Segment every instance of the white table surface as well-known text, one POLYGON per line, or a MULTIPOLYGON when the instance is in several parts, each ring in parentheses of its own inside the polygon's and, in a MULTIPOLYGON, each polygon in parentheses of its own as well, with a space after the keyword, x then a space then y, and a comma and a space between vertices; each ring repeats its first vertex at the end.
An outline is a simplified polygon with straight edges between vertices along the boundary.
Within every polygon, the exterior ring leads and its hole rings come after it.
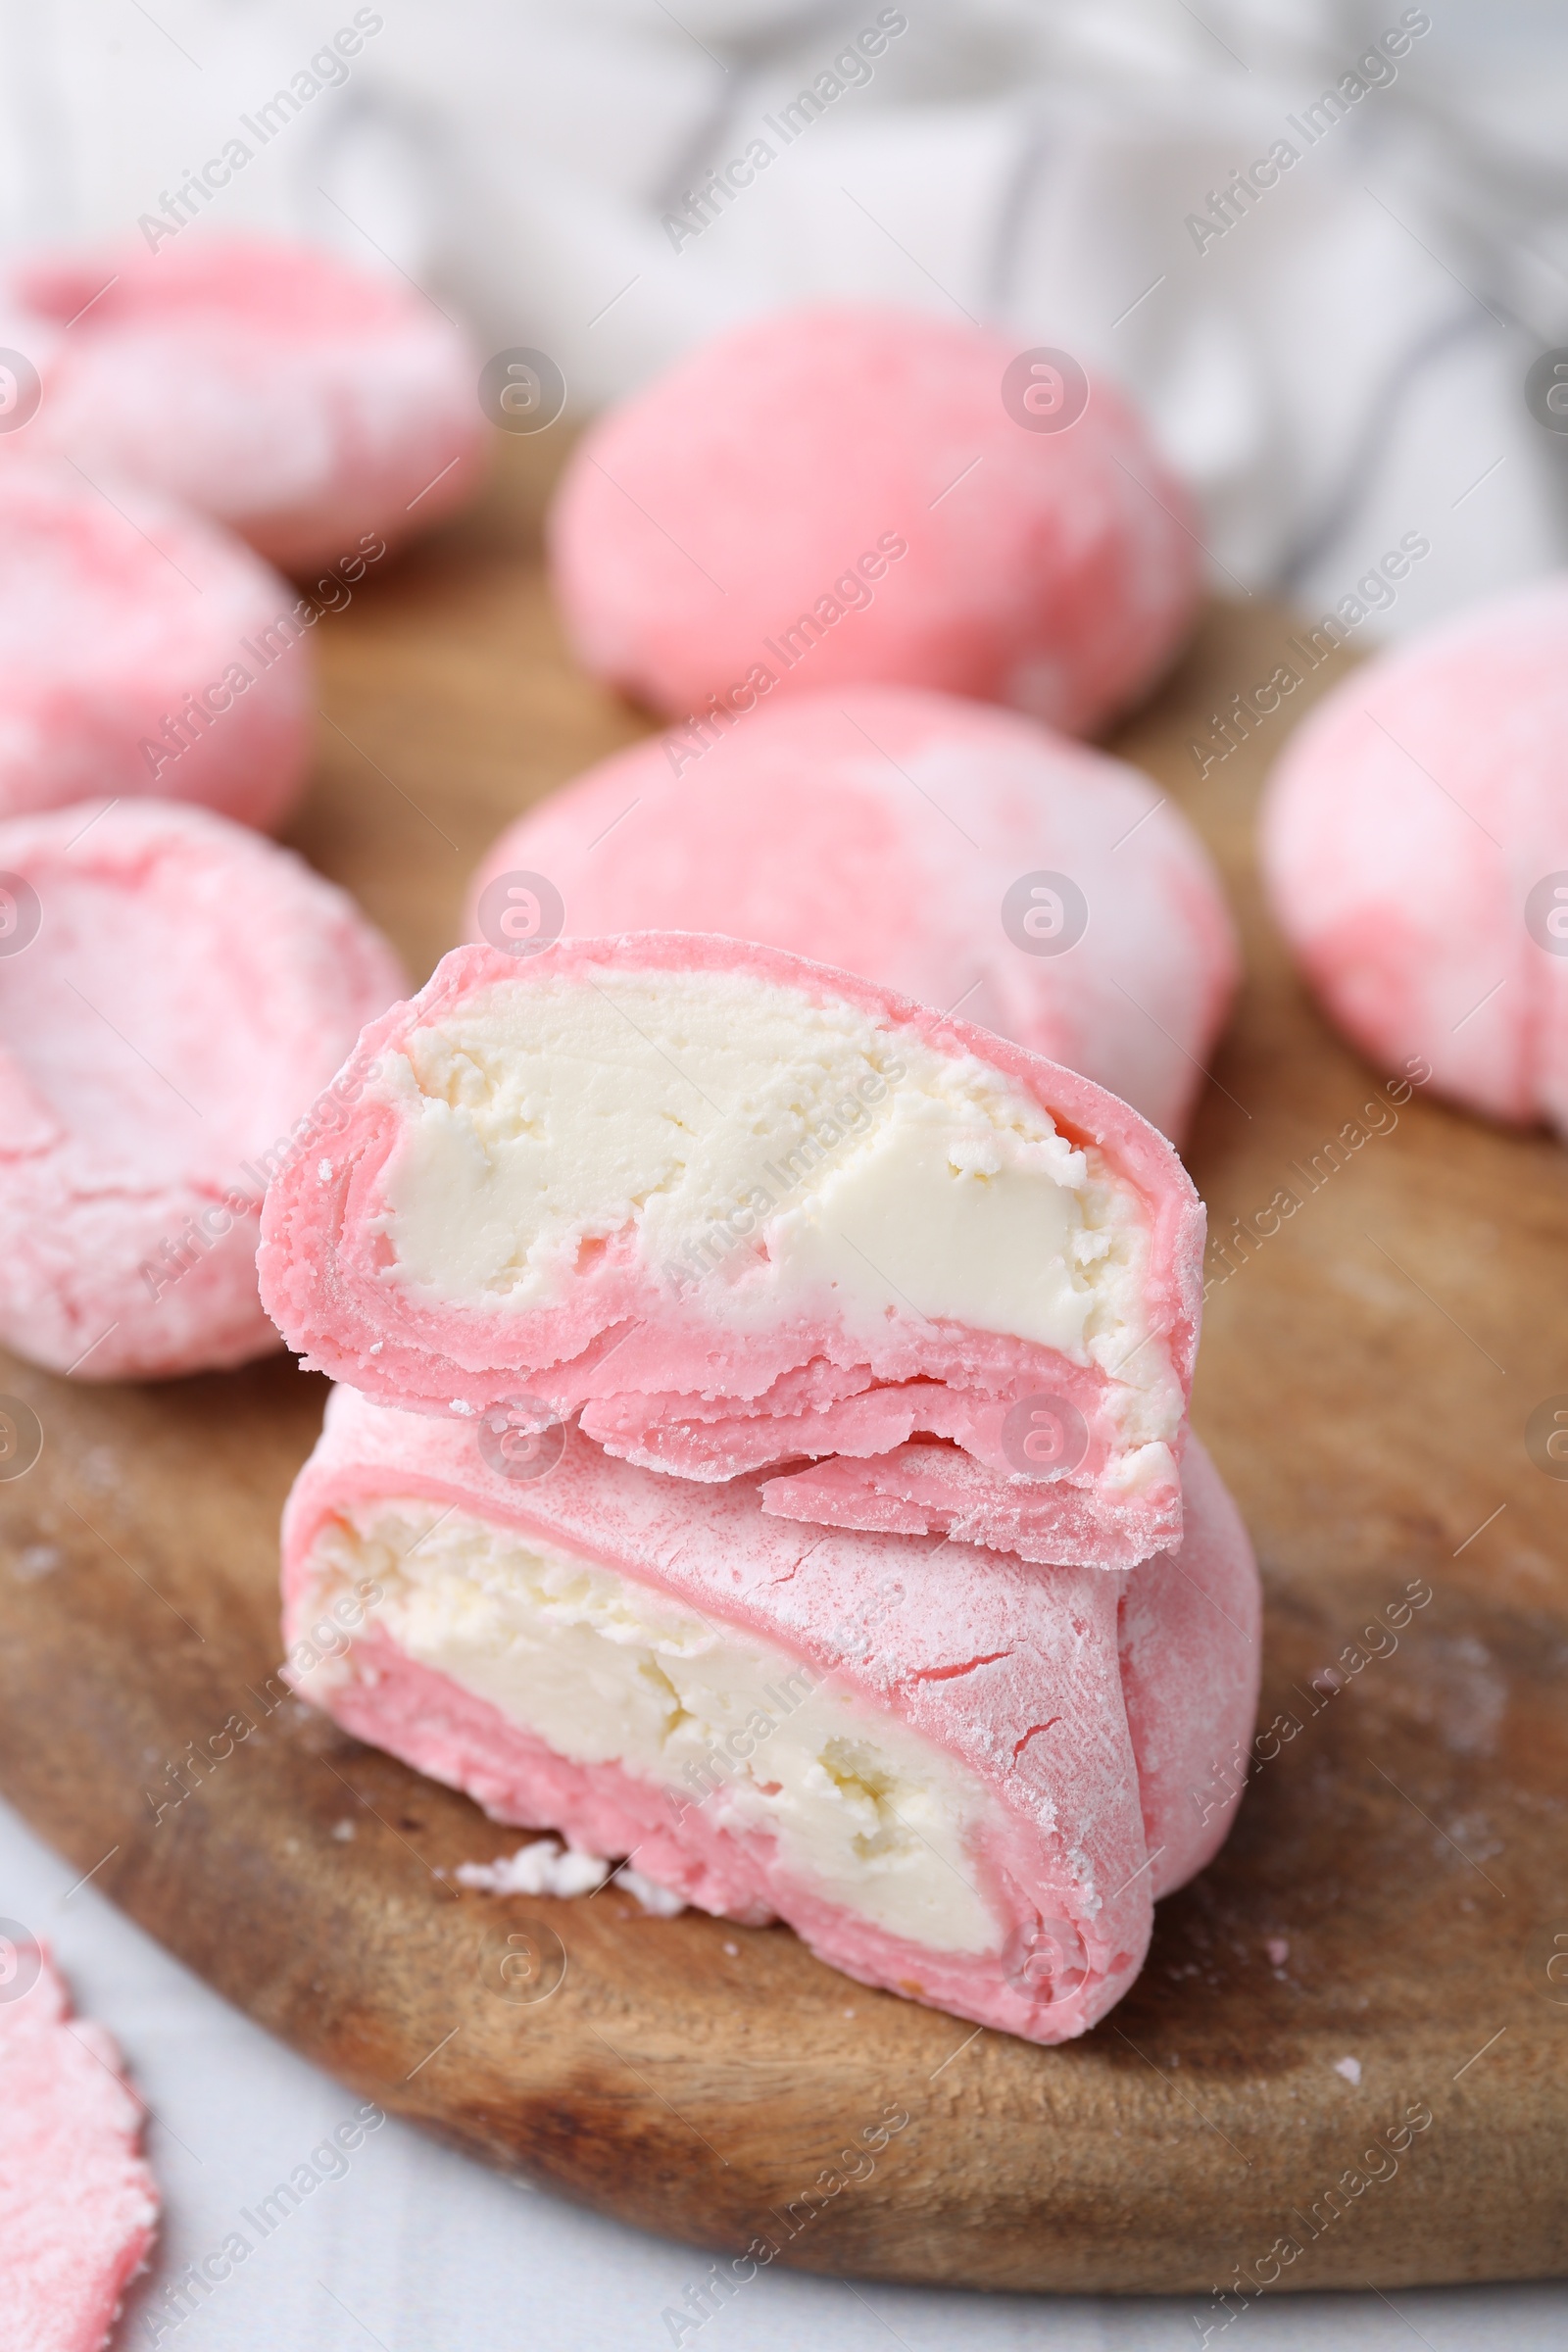
MULTIPOLYGON (((0 1912, 51 1942, 81 2011, 114 2031, 151 2114, 147 2143, 166 2208, 155 2267, 134 2288, 114 2338, 114 2352, 155 2344, 193 2352, 655 2352, 676 2336, 662 2315, 704 2272, 707 2258, 510 2182, 391 2120, 351 2158, 351 2169, 295 2211, 177 2328, 160 2333, 152 2319, 162 2282, 220 2246, 239 2216, 358 2108, 358 2098, 276 2043, 201 1984, 88 1886, 70 1892, 76 1873, 0 1805, 0 1912)), ((1212 2315, 1206 2299, 995 2297, 836 2280, 769 2270, 681 2341, 707 2352, 967 2352, 1195 2351, 1212 2315)), ((1382 2352, 1424 2342, 1431 2352, 1559 2352, 1568 2341, 1568 2283, 1277 2297, 1250 2308, 1227 2332, 1226 2352, 1382 2352)))

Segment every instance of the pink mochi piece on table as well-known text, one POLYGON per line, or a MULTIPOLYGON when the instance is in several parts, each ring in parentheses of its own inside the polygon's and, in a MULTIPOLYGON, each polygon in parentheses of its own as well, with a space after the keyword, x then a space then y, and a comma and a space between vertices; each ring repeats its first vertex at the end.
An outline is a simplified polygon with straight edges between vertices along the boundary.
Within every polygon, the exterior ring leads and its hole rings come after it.
POLYGON ((419 995, 369 1026, 356 1059, 370 1072, 331 1153, 295 1155, 269 1187, 259 1261, 264 1302, 306 1362, 386 1403, 464 1415, 571 1415, 612 1453, 687 1478, 713 1482, 769 1467, 763 1506, 790 1511, 791 1465, 846 1455, 871 1474, 853 1494, 812 1492, 811 1517, 852 1526, 957 1534, 1037 1560, 1123 1569, 1180 1540, 1179 1453, 1200 1318, 1203 1210, 1173 1150, 1137 1112, 1084 1078, 865 981, 773 950, 690 934, 641 934, 507 955, 477 945, 451 952, 419 995))
POLYGON ((601 762, 528 811, 491 847, 470 890, 469 935, 504 947, 508 879, 544 878, 564 903, 565 927, 581 938, 644 929, 712 932, 775 947, 851 971, 994 1031, 1086 1075, 1131 1103, 1174 1142, 1181 1142, 1240 974, 1235 931, 1211 858, 1178 809, 1135 770, 1008 711, 910 687, 854 686, 759 709, 697 750, 679 735, 650 739, 601 762))
POLYGON ((655 709, 674 715, 744 712, 764 696, 868 681, 920 685, 1012 705, 1072 734, 1092 731, 1145 691, 1171 662, 1197 616, 1200 562, 1198 517, 1128 401, 1098 372, 1090 384, 1067 354, 1032 355, 996 331, 911 311, 825 304, 758 318, 706 344, 594 424, 575 451, 551 516, 555 583, 575 651, 587 667, 655 709))
POLYGON ((276 827, 299 796, 309 762, 314 725, 310 648, 291 621, 297 592, 239 541, 158 495, 115 481, 109 496, 68 465, 18 461, 0 439, 0 818, 100 798, 159 797, 191 801, 263 830, 276 827))
POLYGON ((361 1028, 408 985, 399 958, 350 899, 286 851, 208 811, 167 802, 121 801, 0 822, 0 1342, 36 1363, 88 1380, 162 1376, 234 1364, 276 1348, 278 1335, 259 1302, 254 1260, 262 1194, 281 1155, 326 1149, 348 1115, 353 1077, 340 1071, 361 1028))
POLYGON ((296 1688, 349 1731, 470 1795, 496 1820, 562 1832, 576 1848, 617 1856, 693 1905, 755 1925, 782 1917, 823 1960, 858 1980, 1044 2043, 1081 2034, 1127 1990, 1147 1951, 1153 1901, 1206 1864, 1230 1828, 1237 1788, 1207 1807, 1194 1802, 1250 1736, 1258 1685, 1260 1595, 1253 1554, 1234 1504, 1196 1439, 1185 1452, 1186 1531, 1178 1552, 1124 1574, 1052 1570, 885 1534, 815 1537, 767 1516, 752 1478, 715 1488, 661 1478, 607 1456, 574 1430, 511 1447, 470 1423, 393 1411, 340 1387, 284 1513, 284 1630, 296 1688))
POLYGON ((139 2151, 142 2109, 124 2080, 119 2050, 102 2027, 71 2017, 67 1992, 47 1951, 33 1941, 10 1940, 8 1922, 0 1932, 0 2340, 9 2352, 98 2352, 107 2342, 126 2285, 143 2266, 154 2233, 159 2204, 156 2184, 139 2151))
POLYGON ((0 319, 43 387, 36 415, 13 439, 76 463, 91 476, 140 482, 224 523, 290 572, 327 565, 352 584, 391 545, 434 524, 472 494, 482 470, 487 432, 477 399, 478 359, 464 331, 405 280, 363 270, 310 244, 199 233, 141 249, 15 260, 0 277, 0 319))
POLYGON ((1261 820, 1261 860, 1272 908, 1305 975, 1333 1019, 1380 1068, 1405 1075, 1424 1062, 1438 1091, 1494 1119, 1522 1123, 1544 1120, 1568 1137, 1568 577, 1558 575, 1463 613, 1356 670, 1331 691, 1293 736, 1269 779, 1261 820))

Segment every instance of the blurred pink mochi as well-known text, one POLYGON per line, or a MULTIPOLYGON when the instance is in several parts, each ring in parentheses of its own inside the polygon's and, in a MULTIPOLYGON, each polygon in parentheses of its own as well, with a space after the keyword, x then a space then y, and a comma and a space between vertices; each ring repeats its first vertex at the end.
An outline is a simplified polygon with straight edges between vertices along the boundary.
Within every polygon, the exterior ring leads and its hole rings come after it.
POLYGON ((680 734, 649 740, 603 761, 527 812, 489 851, 470 891, 469 933, 504 947, 509 878, 542 876, 562 897, 565 928, 580 937, 645 929, 705 931, 770 945, 859 975, 991 1030, 1097 1081, 1180 1144, 1240 968, 1234 929, 1212 860, 1178 809, 1134 769, 996 708, 909 688, 854 686, 760 709, 696 748, 680 734))
POLYGON ((1238 1790, 1226 1768, 1250 1735, 1258 1683, 1260 1589, 1247 1531, 1196 1439, 1182 1460, 1188 1511, 1180 1549, 1121 1576, 1052 1570, 888 1534, 815 1534, 767 1517, 751 1478, 717 1489, 659 1477, 605 1456, 576 1431, 498 1446, 483 1426, 385 1409, 341 1387, 284 1514, 284 1630, 298 1690, 354 1734, 468 1792, 497 1820, 555 1829, 599 1856, 632 1854, 644 1875, 697 1906, 755 1925, 782 1916, 822 1959, 857 1979, 1043 2043, 1078 2035, 1123 1994, 1143 1964, 1154 1901, 1206 1864, 1229 1829, 1238 1790))
POLYGON ((84 807, 0 823, 0 1342, 37 1364, 86 1380, 161 1376, 234 1364, 276 1348, 278 1335, 259 1304, 255 1261, 261 1200, 270 1175, 290 1152, 327 1151, 349 1115, 353 1076, 339 1071, 361 1028, 407 985, 396 955, 350 900, 289 853, 214 814, 172 803, 143 801, 84 807))
POLYGON ((1200 589, 1197 516, 1126 400, 1098 374, 1079 413, 1071 374, 995 332, 913 312, 825 305, 762 318, 709 343, 599 421, 576 450, 554 510, 551 534, 557 587, 574 648, 587 667, 662 712, 743 711, 760 696, 870 681, 921 685, 1012 705, 1072 734, 1091 732, 1148 689, 1169 663, 1193 624, 1200 589))
POLYGON ((1401 1071, 1424 1059, 1437 1089, 1489 1117, 1523 1124, 1544 1119, 1568 1138, 1568 578, 1558 576, 1485 605, 1358 669, 1329 694, 1293 738, 1270 778, 1260 827, 1263 870, 1274 913, 1328 1012, 1380 1068, 1401 1071))
POLYGON ((258 1265, 265 1302, 306 1362, 390 1405, 476 1417, 531 1398, 618 1455, 674 1477, 715 1483, 766 1467, 763 1509, 823 1524, 952 1536, 1039 1562, 1125 1569, 1181 1538, 1179 1459, 1200 1314, 1201 1204, 1170 1145, 1126 1104, 1077 1074, 862 980, 777 951, 694 933, 558 943, 517 956, 475 945, 451 952, 419 994, 369 1027, 355 1057, 368 1073, 333 1149, 291 1155, 268 1187, 258 1265))
POLYGON ((89 475, 139 481, 223 522, 286 570, 361 566, 377 537, 387 546, 434 523, 468 498, 480 476, 486 434, 477 397, 478 361, 466 335, 417 290, 305 244, 198 234, 150 253, 135 249, 14 262, 0 282, 0 318, 43 382, 40 408, 15 441, 73 460, 89 475))
POLYGON ((121 2054, 103 2028, 70 2018, 67 1992, 47 1952, 35 1942, 10 1938, 8 1922, 0 1930, 0 2341, 8 2352, 98 2352, 106 2344, 126 2285, 143 2266, 158 2217, 158 2195, 153 2178, 139 2151, 141 2105, 122 2079, 121 2054))
POLYGON ((240 542, 159 496, 116 482, 111 497, 64 463, 0 462, 0 818, 94 799, 154 795, 199 803, 262 830, 276 826, 297 801, 311 751, 313 679, 294 589, 240 542))

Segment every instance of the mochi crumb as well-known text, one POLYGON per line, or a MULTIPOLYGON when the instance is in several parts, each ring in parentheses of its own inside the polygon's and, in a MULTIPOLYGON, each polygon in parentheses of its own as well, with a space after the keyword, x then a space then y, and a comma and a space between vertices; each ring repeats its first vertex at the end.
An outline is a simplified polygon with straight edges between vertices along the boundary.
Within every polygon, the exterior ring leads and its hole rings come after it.
POLYGON ((498 1894, 517 1893, 568 1897, 590 1892, 602 1886, 609 1875, 610 1863, 595 1855, 561 1847, 556 1839, 545 1838, 519 1848, 510 1857, 501 1857, 491 1864, 464 1863, 454 1873, 459 1883, 471 1889, 498 1894))

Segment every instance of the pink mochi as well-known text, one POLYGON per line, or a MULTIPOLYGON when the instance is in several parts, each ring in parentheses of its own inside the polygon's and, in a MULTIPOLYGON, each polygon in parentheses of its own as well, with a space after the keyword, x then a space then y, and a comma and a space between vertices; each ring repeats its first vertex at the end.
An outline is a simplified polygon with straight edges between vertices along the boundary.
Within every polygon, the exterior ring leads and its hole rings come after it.
POLYGON ((1180 812, 1134 769, 997 709, 913 688, 853 686, 761 709, 697 748, 680 735, 648 740, 598 764, 518 819, 488 852, 470 892, 470 936, 481 937, 483 892, 503 875, 542 874, 564 898, 566 927, 578 937, 647 929, 711 932, 767 945, 860 974, 926 1004, 949 1009, 1096 1080, 1179 1144, 1240 975, 1234 927, 1210 858, 1180 812), (1086 928, 1062 949, 1027 930, 1030 876, 1065 876, 1083 896, 1086 928))
POLYGON ((346 1119, 353 1075, 338 1073, 361 1028, 407 985, 398 957, 349 899, 289 853, 214 814, 172 803, 122 801, 0 823, 0 1342, 36 1363, 85 1379, 162 1376, 237 1363, 274 1348, 278 1337, 258 1299, 254 1260, 262 1195, 270 1172, 290 1151, 309 1153, 346 1119))
MULTIPOLYGON (((470 1795, 497 1821, 560 1830, 573 1844, 604 1855, 630 1854, 646 1876, 703 1909, 757 1925, 778 1915, 827 1963, 858 1980, 1043 2043, 1075 2036, 1105 2013, 1136 1978, 1149 1941, 1153 1901, 1203 1868, 1227 1835, 1238 1790, 1207 1806, 1194 1801, 1250 1736, 1258 1688, 1260 1588, 1245 1527, 1204 1451, 1191 1440, 1183 1463, 1188 1514, 1179 1553, 1117 1577, 1065 1568, 1043 1575, 1003 1554, 966 1555, 889 1535, 837 1534, 808 1541, 766 1515, 752 1478, 717 1489, 666 1480, 608 1457, 573 1431, 543 1476, 507 1475, 464 1423, 387 1410, 341 1387, 330 1399, 323 1436, 294 1486, 283 1524, 284 1629, 295 1685, 347 1730, 470 1795), (841 1896, 731 1801, 731 1766, 706 1764, 662 1785, 615 1758, 574 1762, 490 1699, 408 1652, 377 1616, 388 1591, 372 1574, 347 1586, 318 1545, 398 1499, 428 1502, 615 1573, 631 1592, 700 1615, 716 1645, 761 1642, 774 1661, 910 1733, 982 1786, 986 1811, 965 1857, 998 1929, 994 1950, 961 1952, 902 1935, 841 1896)), ((755 1720, 725 1745, 732 1760, 756 1752, 764 1783, 779 1769, 755 1720)), ((531 1670, 554 1678, 560 1659, 531 1670)))
POLYGON ((162 797, 195 802, 264 830, 278 824, 300 795, 311 754, 314 697, 309 649, 295 620, 296 591, 239 542, 158 496, 115 482, 111 497, 71 466, 10 459, 0 439, 0 818, 99 798, 162 797))
POLYGON ((1465 614, 1360 668, 1327 696, 1293 737, 1269 781, 1261 821, 1262 865, 1274 913, 1326 1010, 1378 1067, 1405 1074, 1425 1062, 1439 1091, 1495 1120, 1546 1121, 1568 1138, 1568 578, 1558 575, 1465 614))
POLYGON ((1199 1328, 1204 1211, 1174 1151, 1137 1112, 1084 1078, 866 981, 771 950, 689 933, 559 943, 527 956, 473 946, 449 953, 423 990, 368 1029, 355 1059, 370 1073, 331 1153, 296 1153, 269 1186, 258 1263, 264 1301, 305 1362, 385 1403, 473 1416, 525 1396, 570 1416, 611 1452, 689 1479, 717 1481, 816 1456, 853 1456, 764 1486, 764 1508, 849 1526, 956 1535, 1038 1561, 1124 1569, 1180 1540, 1179 1449, 1199 1328), (1047 1129, 1110 1190, 1092 1218, 1121 1240, 1084 1243, 1106 1272, 1079 1274, 1064 1194, 1013 1171, 994 1128, 949 1147, 931 1088, 977 1089, 1047 1129), (869 1040, 861 1093, 799 1114, 829 1034, 869 1040), (692 1073, 699 1043, 671 1051, 649 1032, 664 1020, 675 1039, 723 1018, 736 1059, 718 1102, 692 1073), (885 1207, 820 1209, 824 1186, 894 1186, 885 1207), (670 1170, 650 1175, 631 1163, 641 1101, 670 1170), (1028 1195, 996 1258, 972 1222, 1028 1195), (542 1240, 528 1221, 564 1188, 583 1205, 542 1240), (551 1041, 602 1019, 609 1039, 582 1052, 551 1041), (777 1055, 760 1078, 747 1058, 766 1017, 777 1055), (1055 1317, 1104 1316, 1098 1352, 1055 1317), (665 1200, 698 1200, 696 1224, 659 1226, 665 1200), (1015 1330, 1014 1297, 1048 1300, 1031 1332, 1015 1330), (895 1236, 900 1199, 935 1222, 895 1236), (500 1141, 485 1123, 520 1090, 500 1141), (761 1173, 738 1192, 724 1156, 761 1173), (715 1192, 691 1189, 710 1154, 715 1192), (1040 1219, 1066 1215, 1059 1246, 1040 1219), (968 1312, 971 1279, 989 1303, 968 1312))
POLYGON ((1031 362, 1007 336, 921 313, 824 305, 763 317, 710 342, 595 424, 577 448, 553 513, 551 538, 557 589, 576 653, 588 668, 662 712, 730 715, 767 695, 867 682, 919 685, 1009 704, 1071 733, 1090 732, 1143 693, 1167 666, 1194 623, 1200 588, 1197 515, 1126 400, 1102 376, 1066 429, 1035 429, 1070 413, 1049 362, 1037 384, 1014 383, 1031 362))
POLYGON ((0 1980, 0 2340, 9 2352, 98 2352, 106 2344, 126 2285, 143 2266, 159 2214, 156 2184, 138 2150, 142 2108, 123 2079, 120 2052, 102 2027, 71 2019, 65 1988, 47 1952, 34 1942, 9 1941, 1 1930, 0 1980))
POLYGON ((141 482, 227 524, 270 560, 292 571, 335 564, 350 582, 362 576, 369 541, 390 545, 435 523, 470 496, 481 473, 486 433, 477 396, 478 361, 466 336, 417 289, 305 244, 199 234, 150 253, 131 248, 78 259, 40 257, 13 266, 0 290, 7 338, 24 353, 43 382, 41 407, 18 438, 78 464, 87 474, 141 482))

